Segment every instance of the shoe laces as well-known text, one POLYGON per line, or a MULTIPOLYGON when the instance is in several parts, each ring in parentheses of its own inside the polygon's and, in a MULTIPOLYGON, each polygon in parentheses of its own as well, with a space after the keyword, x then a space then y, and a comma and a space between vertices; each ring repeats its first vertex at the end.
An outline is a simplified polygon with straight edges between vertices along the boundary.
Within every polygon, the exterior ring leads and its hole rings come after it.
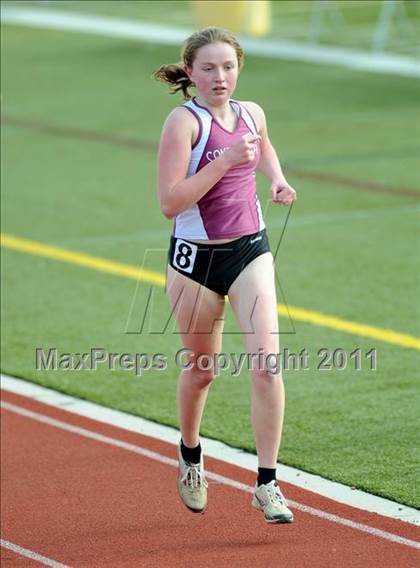
POLYGON ((273 484, 268 484, 267 487, 267 492, 270 502, 275 505, 286 505, 284 497, 281 492, 279 487, 277 481, 273 484))
POLYGON ((199 489, 202 485, 207 486, 207 484, 205 480, 199 464, 188 464, 185 472, 181 480, 187 487, 191 490, 199 489))

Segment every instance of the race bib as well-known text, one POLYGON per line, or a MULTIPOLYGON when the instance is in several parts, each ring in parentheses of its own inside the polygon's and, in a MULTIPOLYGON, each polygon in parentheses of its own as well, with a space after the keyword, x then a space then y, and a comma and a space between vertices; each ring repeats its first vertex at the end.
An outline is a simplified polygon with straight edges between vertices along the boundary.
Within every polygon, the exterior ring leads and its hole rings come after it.
POLYGON ((183 241, 181 238, 176 240, 172 262, 174 267, 188 273, 192 273, 197 252, 198 248, 197 245, 183 241))

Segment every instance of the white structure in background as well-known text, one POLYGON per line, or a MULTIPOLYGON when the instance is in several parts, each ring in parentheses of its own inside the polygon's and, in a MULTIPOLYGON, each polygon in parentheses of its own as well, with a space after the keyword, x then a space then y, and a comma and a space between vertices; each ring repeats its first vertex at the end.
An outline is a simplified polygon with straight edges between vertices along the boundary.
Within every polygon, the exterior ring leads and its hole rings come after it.
MULTIPOLYGON (((382 0, 379 15, 373 32, 372 43, 371 43, 373 51, 378 52, 383 52, 389 43, 391 33, 393 24, 397 26, 400 36, 403 40, 415 42, 416 36, 414 28, 407 14, 404 2, 400 0, 382 0)), ((319 44, 326 32, 337 31, 344 35, 345 34, 346 22, 341 8, 342 2, 334 0, 314 0, 312 4, 311 19, 307 36, 308 40, 313 43, 319 44)), ((365 6, 370 6, 367 2, 365 6)), ((366 8, 360 6, 362 10, 366 8)))
POLYGON ((411 40, 416 41, 416 35, 412 24, 407 15, 404 3, 396 0, 383 0, 380 14, 374 34, 372 46, 375 51, 383 51, 388 41, 393 20, 394 20, 398 26, 403 37, 409 36, 411 40))
MULTIPOLYGON (((156 43, 177 46, 195 30, 191 28, 151 23, 138 20, 106 17, 83 13, 71 12, 61 9, 54 10, 47 7, 28 8, 24 5, 7 5, 3 3, 1 7, 1 24, 11 24, 35 28, 59 30, 71 32, 92 34, 109 37, 124 38, 128 40, 156 43)), ((352 69, 410 77, 420 77, 420 63, 418 58, 397 54, 376 52, 358 49, 352 49, 330 45, 315 45, 308 42, 247 37, 240 37, 240 41, 247 54, 276 59, 302 61, 318 64, 336 65, 352 69)), ((384 18, 386 28, 388 19, 384 18)))

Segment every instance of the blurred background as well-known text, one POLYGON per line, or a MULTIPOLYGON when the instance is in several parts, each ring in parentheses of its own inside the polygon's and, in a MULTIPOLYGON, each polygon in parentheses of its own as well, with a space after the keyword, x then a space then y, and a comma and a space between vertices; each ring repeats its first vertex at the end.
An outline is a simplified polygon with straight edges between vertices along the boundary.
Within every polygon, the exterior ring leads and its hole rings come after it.
MULTIPOLYGON (((176 427, 175 391, 179 370, 172 359, 182 343, 172 323, 164 288, 166 258, 171 225, 160 213, 156 196, 156 157, 161 128, 169 112, 183 100, 149 77, 160 64, 179 61, 182 41, 194 30, 205 25, 224 25, 239 35, 245 50, 245 64, 234 97, 239 100, 254 100, 266 110, 269 133, 289 181, 299 194, 283 235, 287 211, 269 204, 269 182, 258 174, 258 189, 273 250, 282 241, 276 261, 282 348, 310 352, 309 369, 285 371, 287 411, 279 461, 411 505, 420 506, 420 494, 416 477, 419 461, 419 230, 419 2, 413 1, 321 1, 241 2, 89 2, 2 2, 2 372, 176 427), (99 367, 97 371, 35 370, 35 348, 57 348, 59 353, 89 352, 93 346, 117 353, 165 353, 170 364, 164 372, 145 371, 140 378, 128 371, 99 367), (346 352, 346 364, 319 370, 319 350, 346 352), (361 355, 360 371, 349 354, 359 348, 361 355), (368 354, 375 349, 378 370, 372 370, 368 354), (145 304, 153 296, 153 308, 145 320, 145 304)), ((238 379, 225 372, 212 385, 201 434, 255 452, 249 414, 249 378, 245 370, 238 379)), ((227 306, 224 352, 242 352, 243 340, 227 306)))

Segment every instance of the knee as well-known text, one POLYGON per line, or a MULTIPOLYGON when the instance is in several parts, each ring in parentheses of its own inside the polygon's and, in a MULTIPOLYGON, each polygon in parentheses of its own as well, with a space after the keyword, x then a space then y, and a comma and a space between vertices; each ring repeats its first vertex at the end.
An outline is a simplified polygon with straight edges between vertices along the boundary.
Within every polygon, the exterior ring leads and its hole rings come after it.
POLYGON ((198 355, 191 353, 188 358, 187 372, 189 376, 189 381, 197 388, 202 389, 207 387, 212 383, 216 376, 214 366, 214 360, 212 356, 206 353, 199 353, 198 355))
POLYGON ((252 379, 254 384, 256 388, 265 389, 270 388, 277 387, 283 383, 282 375, 280 371, 271 370, 265 369, 260 370, 256 370, 252 372, 252 379))
POLYGON ((216 376, 214 371, 213 366, 206 366, 201 363, 201 361, 196 359, 195 361, 190 361, 190 367, 187 372, 188 373, 190 382, 198 389, 203 389, 207 387, 212 383, 216 376))
POLYGON ((215 373, 214 373, 213 369, 204 370, 199 368, 195 365, 188 372, 190 376, 190 380, 195 387, 201 389, 208 387, 213 381, 215 377, 215 373))

